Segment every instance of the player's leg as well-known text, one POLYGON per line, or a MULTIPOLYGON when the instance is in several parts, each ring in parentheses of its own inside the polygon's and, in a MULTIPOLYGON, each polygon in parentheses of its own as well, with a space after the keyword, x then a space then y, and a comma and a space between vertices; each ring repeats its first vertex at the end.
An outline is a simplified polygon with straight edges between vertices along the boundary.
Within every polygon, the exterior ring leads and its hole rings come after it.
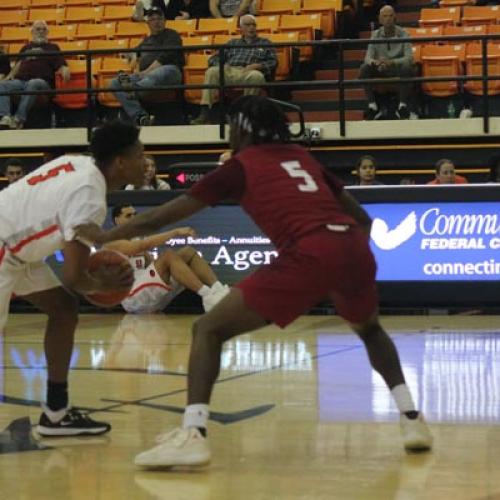
POLYGON ((217 277, 213 270, 206 260, 201 257, 193 247, 187 246, 176 252, 181 258, 204 284, 211 287, 218 281, 217 277))
POLYGON ((239 334, 251 331, 266 325, 267 321, 258 313, 248 308, 243 298, 241 289, 233 288, 229 294, 211 311, 198 319, 194 325, 189 365, 188 386, 188 405, 185 411, 182 429, 177 429, 160 437, 160 444, 136 456, 135 461, 136 465, 147 467, 182 465, 200 465, 210 462, 211 454, 206 437, 206 427, 209 415, 208 405, 214 384, 219 374, 222 346, 225 341, 239 334))

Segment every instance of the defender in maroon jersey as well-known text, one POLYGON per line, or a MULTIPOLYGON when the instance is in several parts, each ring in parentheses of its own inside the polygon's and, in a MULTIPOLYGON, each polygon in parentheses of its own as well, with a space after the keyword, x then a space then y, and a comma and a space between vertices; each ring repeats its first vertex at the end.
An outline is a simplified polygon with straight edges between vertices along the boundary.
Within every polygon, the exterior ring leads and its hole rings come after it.
POLYGON ((82 226, 82 234, 100 243, 147 234, 226 199, 237 200, 248 214, 276 246, 279 256, 269 265, 261 268, 238 284, 216 307, 195 322, 189 363, 188 404, 185 411, 183 427, 161 436, 160 444, 136 456, 135 464, 144 467, 205 464, 210 461, 211 456, 206 435, 206 426, 209 415, 208 405, 213 387, 219 373, 222 344, 232 337, 261 327, 271 322, 284 327, 328 295, 333 298, 337 313, 347 320, 365 344, 372 366, 385 380, 401 413, 401 428, 405 448, 410 451, 431 449, 432 437, 422 416, 416 409, 404 378, 396 348, 378 321, 378 303, 375 282, 376 265, 369 246, 370 218, 356 200, 344 190, 341 182, 327 171, 302 147, 288 143, 290 136, 285 115, 274 103, 264 97, 246 96, 236 101, 230 112, 230 141, 233 152, 232 158, 201 180, 185 194, 163 205, 143 213, 129 222, 104 233, 96 228, 82 226))

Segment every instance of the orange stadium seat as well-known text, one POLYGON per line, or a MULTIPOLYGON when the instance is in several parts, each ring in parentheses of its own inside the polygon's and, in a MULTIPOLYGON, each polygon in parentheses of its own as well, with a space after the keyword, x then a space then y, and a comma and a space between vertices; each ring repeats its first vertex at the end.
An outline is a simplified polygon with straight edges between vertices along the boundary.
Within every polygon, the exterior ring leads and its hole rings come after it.
MULTIPOLYGON (((86 65, 86 60, 75 60, 71 59, 67 61, 70 71, 71 77, 69 82, 64 82, 59 73, 56 73, 56 83, 55 88, 58 90, 78 89, 87 88, 86 65)), ((86 108, 88 102, 86 93, 75 93, 73 94, 57 94, 54 99, 54 103, 65 109, 82 109, 86 108)), ((91 84, 92 88, 95 82, 95 78, 93 75, 91 84)), ((92 74, 94 74, 95 68, 95 64, 93 64, 92 74)))
POLYGON ((477 25, 472 26, 445 26, 444 29, 443 34, 447 36, 480 35, 484 35, 487 33, 487 29, 486 25, 477 25))
POLYGON ((112 21, 132 21, 132 11, 130 6, 124 5, 106 5, 103 10, 102 19, 109 22, 112 21))
MULTIPOLYGON (((465 44, 448 45, 427 45, 423 46, 421 51, 422 69, 422 76, 429 77, 450 77, 463 75, 463 63, 465 59, 465 44)), ((437 97, 447 97, 455 95, 460 92, 459 81, 450 81, 422 82, 422 88, 425 93, 437 97)))
POLYGON ((420 17, 419 24, 423 27, 441 25, 456 25, 460 23, 460 7, 448 7, 446 8, 440 8, 436 9, 432 8, 427 8, 421 9, 420 13, 420 17))
POLYGON ((66 23, 81 23, 85 22, 89 23, 93 22, 98 23, 101 21, 103 7, 67 7, 65 10, 65 14, 64 18, 66 23))
POLYGON ((57 7, 61 7, 65 5, 64 0, 31 0, 30 3, 30 8, 38 8, 57 7))
MULTIPOLYGON (((482 48, 481 43, 469 43, 466 49, 466 75, 473 76, 481 76, 483 73, 482 48)), ((500 78, 500 44, 496 43, 489 43, 487 47, 487 66, 488 76, 495 76, 500 78)), ((479 80, 477 81, 469 81, 465 82, 464 87, 471 94, 480 96, 483 95, 483 82, 479 80)), ((500 79, 498 80, 489 80, 487 86, 489 95, 500 95, 500 79)))
MULTIPOLYGON (((129 39, 108 40, 104 39, 90 39, 88 42, 88 50, 104 50, 129 49, 129 39)), ((112 57, 116 57, 120 54, 116 53, 112 57)))
POLYGON ((22 26, 26 24, 27 18, 27 10, 7 10, 1 12, 0 17, 0 26, 22 26))
POLYGON ((130 1, 126 0, 94 0, 94 4, 97 5, 126 5, 130 6, 130 5, 135 3, 135 0, 130 1))
POLYGON ((256 17, 257 25, 257 33, 258 31, 260 36, 262 33, 266 33, 277 32, 279 28, 280 19, 280 15, 273 15, 267 16, 263 15, 256 17))
POLYGON ((440 0, 439 2, 439 6, 442 7, 449 7, 458 6, 456 7, 464 6, 470 3, 470 0, 440 0))
POLYGON ((139 37, 139 36, 143 38, 149 34, 149 31, 147 27, 144 23, 139 23, 131 21, 119 21, 116 25, 114 36, 116 38, 122 38, 139 37))
POLYGON ((80 39, 107 39, 112 38, 115 32, 115 23, 102 23, 98 24, 84 23, 80 23, 77 28, 75 38, 80 39))
MULTIPOLYGON (((276 47, 278 61, 278 65, 275 72, 275 80, 279 81, 287 79, 290 74, 292 63, 292 55, 293 47, 276 47)), ((288 32, 286 33, 273 33, 268 35, 267 37, 271 42, 276 43, 299 42, 299 33, 295 32, 288 32)))
POLYGON ((285 14, 296 14, 300 12, 301 8, 300 0, 262 0, 258 13, 260 15, 285 14))
MULTIPOLYGON (((182 41, 184 47, 189 47, 199 45, 211 45, 213 42, 213 35, 205 35, 202 36, 183 37, 182 41)), ((208 48, 206 49, 198 49, 194 51, 190 51, 185 53, 188 54, 207 53, 212 50, 208 48)))
POLYGON ((176 31, 182 36, 191 36, 195 31, 197 23, 197 19, 190 19, 186 20, 167 20, 166 25, 167 27, 176 31))
POLYGON ((21 50, 25 43, 10 43, 7 48, 8 52, 9 55, 18 54, 21 50))
POLYGON ((491 24, 496 24, 498 21, 500 12, 497 6, 463 6, 463 12, 461 21, 463 25, 468 26, 491 24))
POLYGON ((51 25, 49 28, 49 39, 52 41, 65 40, 69 41, 74 40, 76 33, 77 25, 73 24, 66 24, 64 25, 51 25))
MULTIPOLYGON (((0 3, 0 10, 18 10, 25 9, 29 8, 29 0, 2 0, 0 3)), ((52 0, 52 4, 55 2, 52 0)))
POLYGON ((301 13, 321 13, 321 28, 323 33, 323 37, 328 39, 333 38, 335 32, 336 16, 336 12, 342 12, 342 1, 336 0, 304 0, 302 6, 301 13))
POLYGON ((61 24, 64 22, 64 18, 65 8, 30 8, 28 15, 28 23, 30 24, 37 20, 43 20, 47 22, 47 24, 61 24))
POLYGON ((418 44, 412 44, 412 48, 413 62, 419 64, 421 63, 421 53, 422 45, 418 44))
POLYGON ((238 32, 238 18, 234 17, 230 18, 219 18, 215 19, 211 18, 203 19, 199 19, 198 26, 196 30, 196 34, 212 34, 223 33, 230 34, 238 32))
POLYGON ((1 29, 1 38, 0 36, 1 41, 5 43, 20 42, 27 42, 30 38, 30 27, 22 27, 6 26, 1 29))
MULTIPOLYGON (((187 59, 187 63, 184 67, 184 82, 186 85, 203 84, 205 72, 208 67, 208 60, 210 56, 206 54, 188 54, 187 59)), ((199 104, 200 103, 202 90, 200 89, 185 89, 184 94, 187 102, 199 104)))
POLYGON ((216 45, 223 45, 230 41, 232 39, 236 39, 241 37, 237 35, 217 34, 213 36, 213 44, 216 45))
MULTIPOLYGON (((88 46, 88 40, 80 40, 78 41, 58 41, 57 43, 61 51, 82 51, 87 50, 88 46)), ((80 54, 82 55, 77 55, 65 56, 66 59, 84 58, 84 54, 80 54)))
MULTIPOLYGON (((406 27, 404 28, 407 32, 411 39, 412 38, 437 37, 443 36, 443 26, 435 26, 433 27, 422 27, 416 28, 406 27)), ((441 42, 431 42, 427 41, 425 42, 419 42, 424 44, 437 43, 441 42)), ((420 43, 414 40, 413 44, 420 43)))
MULTIPOLYGON (((311 41, 315 40, 315 31, 320 29, 321 23, 321 15, 315 14, 311 14, 307 15, 281 15, 280 32, 284 33, 287 32, 298 32, 300 41, 311 41)), ((312 46, 302 46, 300 49, 300 60, 307 60, 311 59, 313 52, 312 46)))
POLYGON ((72 6, 89 7, 93 6, 94 4, 93 0, 57 0, 60 1, 64 6, 68 7, 72 6))

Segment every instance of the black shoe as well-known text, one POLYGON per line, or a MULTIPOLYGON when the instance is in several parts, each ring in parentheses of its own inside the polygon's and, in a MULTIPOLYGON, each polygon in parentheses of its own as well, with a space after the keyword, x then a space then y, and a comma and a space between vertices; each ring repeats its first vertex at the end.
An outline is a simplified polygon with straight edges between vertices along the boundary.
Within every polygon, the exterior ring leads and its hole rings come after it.
POLYGON ((46 407, 40 418, 39 423, 36 428, 37 433, 42 436, 67 436, 98 435, 106 433, 111 430, 111 425, 107 423, 95 421, 90 418, 88 414, 75 408, 70 408, 56 412, 51 412, 46 407), (49 412, 56 416, 61 413, 63 417, 54 423, 47 414, 49 412))
POLYGON ((410 118, 410 112, 407 106, 405 105, 401 105, 396 112, 396 114, 399 119, 406 120, 410 118))
POLYGON ((378 120, 382 115, 382 111, 378 109, 374 109, 370 107, 369 107, 364 111, 364 116, 365 120, 378 120))
POLYGON ((154 121, 154 117, 152 115, 142 114, 136 118, 136 122, 137 126, 141 127, 145 126, 149 126, 153 125, 154 121))

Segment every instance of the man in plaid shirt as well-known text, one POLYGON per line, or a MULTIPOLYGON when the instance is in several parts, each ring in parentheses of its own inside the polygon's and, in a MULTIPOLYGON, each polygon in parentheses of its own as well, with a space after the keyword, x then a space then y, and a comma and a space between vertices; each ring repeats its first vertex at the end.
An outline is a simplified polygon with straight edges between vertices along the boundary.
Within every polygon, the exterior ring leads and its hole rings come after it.
MULTIPOLYGON (((259 86, 267 80, 271 80, 277 64, 276 50, 272 47, 258 47, 254 45, 271 44, 268 39, 257 37, 256 20, 253 15, 248 14, 240 18, 240 28, 242 37, 238 39, 232 39, 226 45, 231 48, 225 51, 224 79, 226 84, 253 84, 257 86, 244 88, 245 95, 259 94, 259 86)), ((209 123, 209 110, 216 98, 218 90, 213 89, 203 89, 202 94, 200 115, 190 123, 196 125, 209 123)), ((206 84, 215 85, 219 84, 219 55, 216 54, 209 59, 209 67, 206 72, 204 82, 206 84)))

